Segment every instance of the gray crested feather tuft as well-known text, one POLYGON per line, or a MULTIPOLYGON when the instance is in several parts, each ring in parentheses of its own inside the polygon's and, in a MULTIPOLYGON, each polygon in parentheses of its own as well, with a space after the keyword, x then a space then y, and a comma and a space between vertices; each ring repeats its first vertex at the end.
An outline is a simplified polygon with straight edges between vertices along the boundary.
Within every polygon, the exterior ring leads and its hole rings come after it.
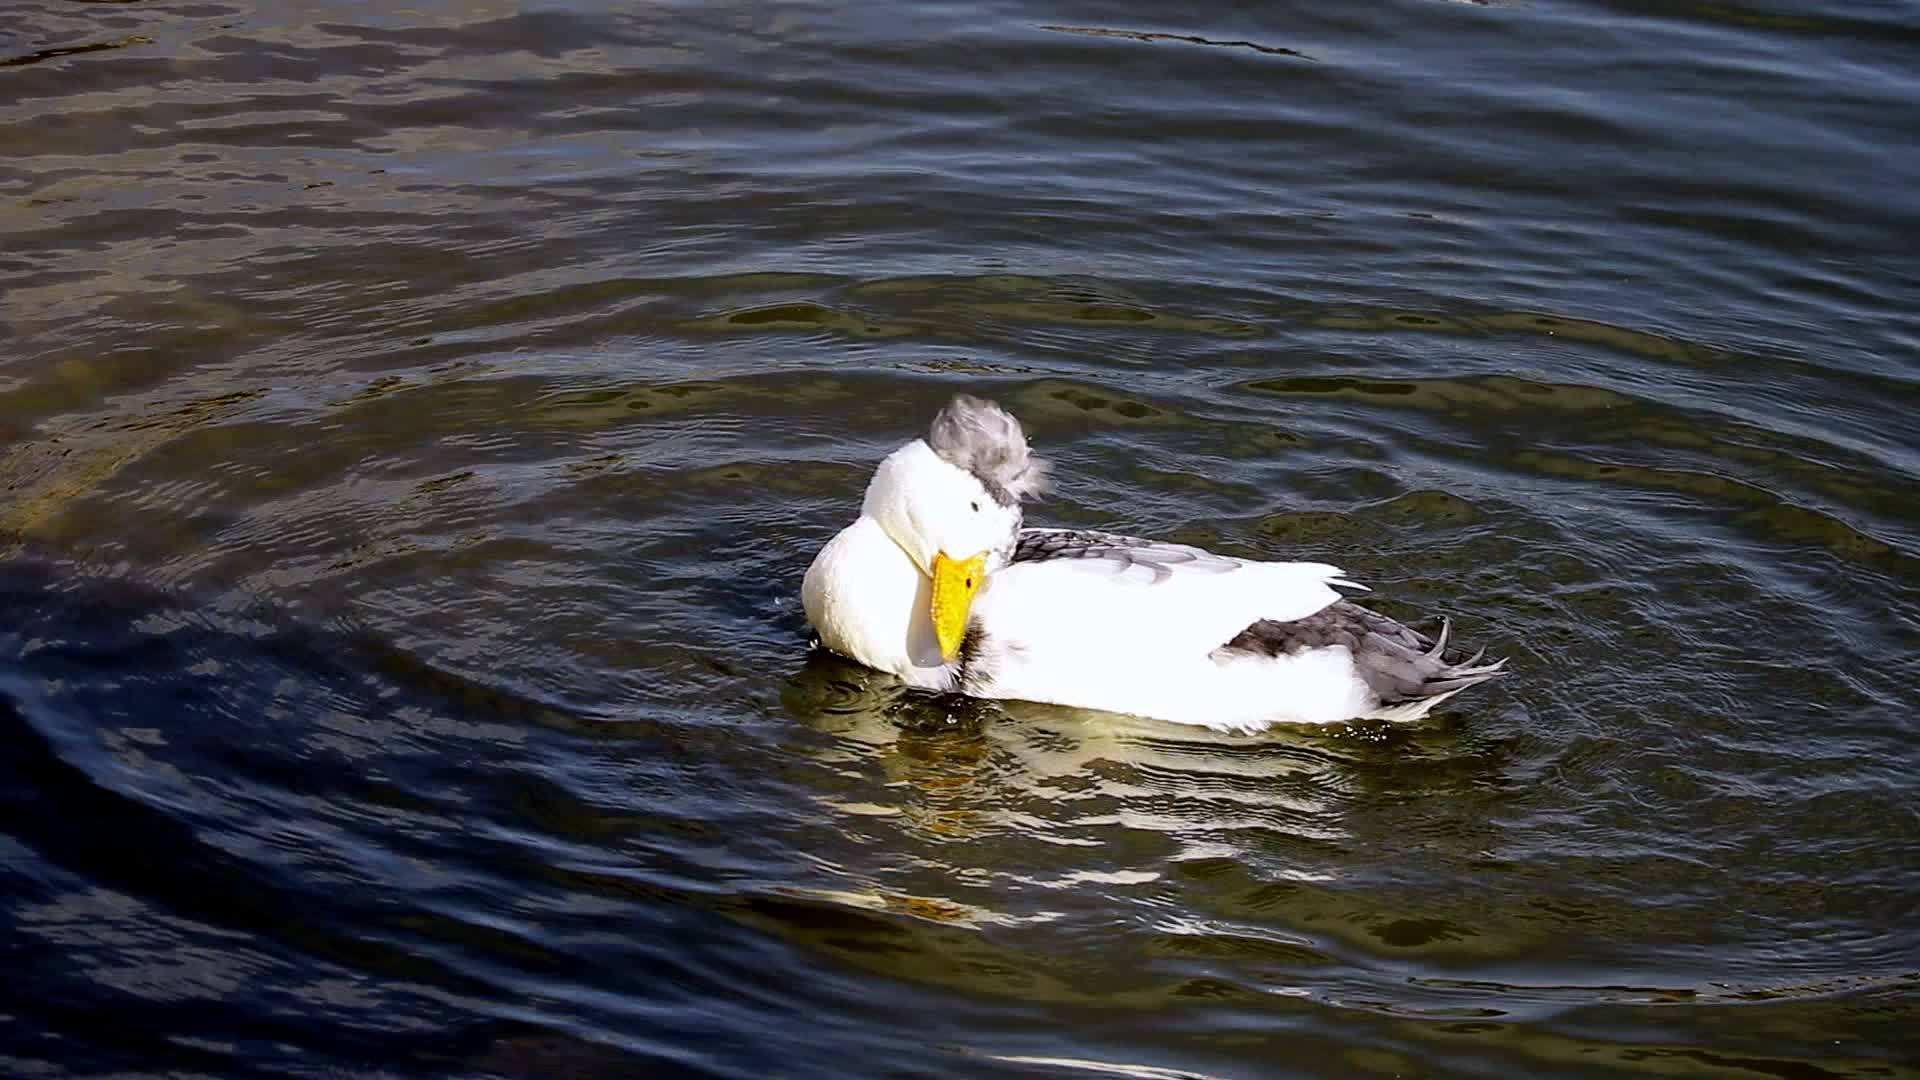
POLYGON ((1008 506, 1044 493, 1048 487, 1049 463, 1033 455, 1018 420, 993 402, 967 395, 956 396, 934 419, 927 438, 928 445, 945 461, 972 473, 998 501, 1008 506))

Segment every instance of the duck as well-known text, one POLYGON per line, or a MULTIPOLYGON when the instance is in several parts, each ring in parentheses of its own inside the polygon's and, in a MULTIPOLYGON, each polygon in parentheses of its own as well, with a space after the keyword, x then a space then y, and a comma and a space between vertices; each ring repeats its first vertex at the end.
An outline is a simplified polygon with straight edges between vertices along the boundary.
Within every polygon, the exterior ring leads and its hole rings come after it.
POLYGON ((1240 559, 1192 546, 1098 530, 1025 526, 1023 507, 1050 490, 1051 464, 1034 453, 1018 419, 994 402, 962 393, 938 412, 926 433, 885 456, 871 476, 857 517, 820 548, 801 581, 802 604, 819 646, 922 690, 1118 713, 1227 731, 1256 732, 1277 724, 1325 724, 1355 720, 1417 721, 1454 695, 1505 674, 1505 660, 1484 661, 1484 650, 1456 663, 1445 659, 1452 625, 1445 619, 1433 638, 1346 598, 1346 591, 1368 591, 1333 564, 1240 559))

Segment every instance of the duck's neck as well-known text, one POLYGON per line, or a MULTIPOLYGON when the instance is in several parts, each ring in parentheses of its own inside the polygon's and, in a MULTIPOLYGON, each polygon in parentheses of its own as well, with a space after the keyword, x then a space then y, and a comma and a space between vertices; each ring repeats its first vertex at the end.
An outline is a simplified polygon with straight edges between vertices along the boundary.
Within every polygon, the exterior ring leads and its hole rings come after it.
POLYGON ((823 548, 808 570, 803 583, 802 600, 810 622, 827 648, 920 687, 945 691, 952 686, 954 666, 941 661, 931 618, 931 582, 873 518, 862 515, 823 548))

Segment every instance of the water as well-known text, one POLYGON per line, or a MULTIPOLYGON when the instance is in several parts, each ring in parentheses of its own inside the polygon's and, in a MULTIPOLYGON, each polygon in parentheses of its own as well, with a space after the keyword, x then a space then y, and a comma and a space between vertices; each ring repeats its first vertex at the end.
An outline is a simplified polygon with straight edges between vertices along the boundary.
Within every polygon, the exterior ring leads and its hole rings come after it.
POLYGON ((0 936, 0 1072, 12 1075, 630 1075, 1149 1076, 1634 1074, 1791 1077, 1920 1075, 1920 720, 1920 366, 1920 12, 1904 3, 1213 5, 668 5, 10 0, 0 21, 0 936), (997 397, 1020 415, 1063 482, 1033 520, 1173 537, 1245 555, 1337 561, 1404 620, 1446 613, 1515 672, 1409 728, 1357 724, 1244 737, 1050 708, 923 700, 808 649, 797 583, 815 548, 849 518, 870 467, 958 389, 997 397))

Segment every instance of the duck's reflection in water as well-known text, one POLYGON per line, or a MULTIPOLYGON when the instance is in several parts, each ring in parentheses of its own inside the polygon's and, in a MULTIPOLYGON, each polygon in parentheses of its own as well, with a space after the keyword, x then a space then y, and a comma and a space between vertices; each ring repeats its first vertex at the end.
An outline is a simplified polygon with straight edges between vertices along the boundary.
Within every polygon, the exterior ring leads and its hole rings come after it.
POLYGON ((1250 735, 1021 702, 993 702, 909 691, 890 678, 817 650, 787 684, 783 704, 820 738, 808 744, 812 759, 834 771, 834 783, 820 785, 819 798, 840 815, 844 827, 871 843, 906 848, 962 878, 985 873, 1031 886, 1150 879, 1176 861, 1223 857, 1253 862, 1276 876, 1298 879, 1326 873, 1352 839, 1348 818, 1358 798, 1397 772, 1391 759, 1403 753, 1430 759, 1457 735, 1443 724, 1406 729, 1374 725, 1273 729, 1250 735), (882 821, 899 834, 885 840, 874 833, 882 821), (1090 849, 1064 858, 1061 848, 1090 849))
MULTIPOLYGON (((1018 702, 990 702, 909 692, 888 677, 818 652, 788 680, 783 705, 804 724, 801 771, 822 813, 807 832, 820 873, 781 891, 778 911, 756 911, 760 926, 849 958, 944 983, 1067 1000, 1123 994, 1154 1001, 1188 984, 1191 964, 1252 963, 1275 989, 1304 986, 1295 975, 1328 962, 1342 939, 1366 945, 1369 925, 1393 921, 1392 904, 1368 899, 1381 883, 1355 871, 1403 833, 1409 799, 1434 807, 1466 802, 1455 795, 1486 782, 1490 756, 1443 719, 1411 727, 1276 728, 1250 736, 1018 702), (1125 980, 1075 978, 1073 956, 1131 971, 1125 980)), ((1445 812, 1433 816, 1436 832, 1401 842, 1428 845, 1441 833, 1477 845, 1445 812)))
POLYGON ((783 704, 796 723, 785 777, 805 788, 819 813, 792 823, 815 868, 757 897, 741 917, 762 930, 899 978, 1053 1002, 1131 999, 1154 1006, 1231 978, 1243 989, 1282 995, 1315 995, 1319 974, 1379 949, 1380 933, 1405 934, 1407 897, 1392 885, 1395 864, 1449 846, 1448 860, 1489 843, 1484 801, 1468 795, 1500 786, 1502 750, 1442 717, 1411 726, 1355 724, 1237 734, 1030 703, 927 696, 827 653, 813 653, 785 685, 783 704), (1422 823, 1408 830, 1409 802, 1422 823))

